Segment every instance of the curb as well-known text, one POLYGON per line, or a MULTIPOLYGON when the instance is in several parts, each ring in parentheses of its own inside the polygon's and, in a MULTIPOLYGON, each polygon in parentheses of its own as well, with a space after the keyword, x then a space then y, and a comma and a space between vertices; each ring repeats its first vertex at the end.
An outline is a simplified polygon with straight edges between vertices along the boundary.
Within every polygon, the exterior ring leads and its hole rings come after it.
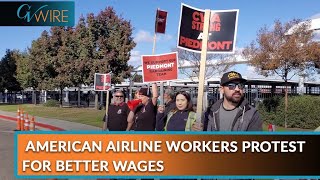
MULTIPOLYGON (((54 126, 38 122, 35 122, 36 127, 38 126, 44 128, 49 129, 53 131, 65 131, 64 129, 54 126)), ((16 122, 17 121, 16 118, 8 116, 0 115, 0 118, 16 122)))

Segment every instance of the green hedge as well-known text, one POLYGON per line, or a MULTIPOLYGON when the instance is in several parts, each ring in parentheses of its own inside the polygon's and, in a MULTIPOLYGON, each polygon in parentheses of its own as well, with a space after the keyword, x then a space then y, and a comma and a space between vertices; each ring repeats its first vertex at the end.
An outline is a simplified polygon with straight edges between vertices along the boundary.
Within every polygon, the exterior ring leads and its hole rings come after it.
MULTIPOLYGON (((301 96, 293 96, 288 98, 288 116, 287 122, 288 128, 316 129, 320 124, 320 96, 314 96, 305 95, 301 96)), ((285 106, 284 97, 275 97, 269 98, 264 100, 259 106, 258 110, 262 117, 265 122, 274 124, 278 126, 284 126, 285 112, 285 106)))

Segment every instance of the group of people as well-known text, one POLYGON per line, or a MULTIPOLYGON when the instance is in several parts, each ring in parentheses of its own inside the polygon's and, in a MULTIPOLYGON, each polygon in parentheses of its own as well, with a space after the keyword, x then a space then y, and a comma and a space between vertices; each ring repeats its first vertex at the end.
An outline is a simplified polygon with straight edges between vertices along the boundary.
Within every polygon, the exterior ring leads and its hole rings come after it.
POLYGON ((181 91, 176 93, 171 89, 166 89, 163 96, 164 100, 164 105, 158 105, 158 89, 156 83, 152 84, 151 91, 150 88, 142 88, 135 92, 135 107, 124 102, 125 98, 123 91, 116 91, 113 96, 113 103, 109 105, 108 112, 103 119, 104 123, 103 130, 118 131, 205 131, 261 131, 263 123, 257 110, 248 103, 244 96, 244 90, 246 81, 239 72, 231 71, 223 74, 220 83, 220 91, 224 97, 211 105, 198 121, 196 114, 193 109, 193 105, 191 99, 190 94, 185 91, 181 91))

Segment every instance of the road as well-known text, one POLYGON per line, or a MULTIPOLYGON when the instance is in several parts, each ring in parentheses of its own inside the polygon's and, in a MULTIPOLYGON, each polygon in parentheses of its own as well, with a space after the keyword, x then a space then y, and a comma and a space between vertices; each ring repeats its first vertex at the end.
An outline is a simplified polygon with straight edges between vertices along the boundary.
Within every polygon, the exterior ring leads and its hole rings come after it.
MULTIPOLYGON (((0 168, 0 179, 3 180, 17 180, 14 176, 14 130, 16 125, 15 122, 6 120, 0 119, 0 153, 1 151, 0 160, 1 163, 0 168)), ((32 179, 27 179, 30 180, 32 179)))
POLYGON ((11 180, 15 179, 14 176, 14 161, 13 163, 14 154, 13 149, 14 151, 14 135, 15 123, 13 122, 8 121, 0 119, 0 153, 1 151, 0 159, 1 165, 0 172, 0 179, 6 179, 11 180))

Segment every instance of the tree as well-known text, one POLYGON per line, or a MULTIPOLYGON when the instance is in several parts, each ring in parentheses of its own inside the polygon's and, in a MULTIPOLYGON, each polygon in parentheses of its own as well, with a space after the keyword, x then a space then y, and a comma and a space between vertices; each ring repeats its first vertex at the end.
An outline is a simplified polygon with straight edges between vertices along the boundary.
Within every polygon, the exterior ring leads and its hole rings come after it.
POLYGON ((130 22, 117 15, 112 7, 108 7, 96 16, 92 13, 88 14, 86 20, 82 15, 75 29, 68 27, 51 27, 50 32, 44 31, 38 39, 33 41, 27 56, 21 57, 19 72, 19 81, 26 86, 31 86, 36 90, 51 90, 55 88, 59 88, 61 93, 63 88, 70 86, 77 86, 80 88, 81 84, 88 85, 92 85, 94 80, 94 74, 98 72, 105 73, 112 71, 112 83, 118 83, 130 76, 131 67, 127 63, 130 57, 130 52, 135 46, 132 35, 132 27, 130 22))
POLYGON ((63 96, 63 89, 66 87, 70 87, 72 84, 71 78, 71 74, 74 73, 72 70, 74 60, 76 57, 76 53, 75 38, 73 38, 74 34, 73 28, 69 27, 52 27, 51 30, 50 44, 51 46, 51 61, 55 69, 56 74, 53 78, 54 87, 58 88, 60 91, 60 105, 62 108, 63 96))
POLYGON ((9 92, 14 91, 18 91, 22 90, 22 89, 19 82, 17 81, 16 76, 17 76, 16 71, 17 68, 16 63, 17 59, 19 55, 19 52, 15 50, 6 50, 6 52, 5 56, 1 59, 0 64, 0 91, 4 91, 4 89, 7 89, 9 92))
POLYGON ((92 68, 92 62, 94 58, 94 50, 95 52, 94 43, 94 38, 88 29, 85 20, 85 18, 81 16, 79 21, 75 29, 75 31, 72 37, 74 38, 75 47, 74 49, 75 51, 73 63, 72 70, 71 79, 72 81, 74 86, 78 86, 82 84, 86 85, 90 85, 92 82, 90 78, 90 72, 92 68))
POLYGON ((130 76, 131 68, 127 63, 130 57, 130 52, 135 46, 132 35, 132 28, 130 22, 116 15, 116 13, 111 7, 107 7, 96 16, 92 13, 87 15, 86 20, 82 15, 75 29, 76 46, 77 58, 74 59, 74 70, 71 78, 74 85, 80 87, 80 84, 93 85, 94 75, 96 73, 107 73, 112 72, 112 83, 118 83, 130 76))
POLYGON ((132 27, 130 22, 118 16, 112 7, 107 7, 96 16, 90 14, 87 16, 88 28, 91 34, 93 35, 95 44, 94 45, 96 50, 93 54, 94 59, 93 66, 91 74, 91 79, 93 83, 93 76, 95 72, 106 73, 112 71, 112 83, 118 83, 122 81, 130 75, 130 68, 127 63, 130 58, 130 51, 134 48, 136 44, 133 40, 132 33, 132 27))
POLYGON ((33 63, 32 64, 31 70, 33 71, 34 75, 35 78, 38 83, 37 89, 40 90, 49 90, 54 89, 54 85, 53 80, 57 73, 55 69, 55 67, 52 61, 52 55, 53 51, 52 47, 50 43, 50 36, 48 32, 47 31, 43 31, 41 35, 38 39, 33 41, 30 50, 29 48, 30 59, 33 63))
MULTIPOLYGON (((201 58, 201 54, 199 53, 189 51, 181 49, 175 49, 178 53, 178 62, 181 68, 180 67, 180 72, 187 76, 192 80, 194 80, 194 77, 198 78, 199 76, 201 58)), ((208 79, 216 75, 226 71, 234 65, 236 58, 235 60, 235 55, 217 54, 209 54, 208 53, 206 62, 205 79, 208 79)))
POLYGON ((81 94, 80 93, 81 85, 91 85, 90 73, 93 66, 93 62, 94 56, 93 54, 95 50, 94 45, 95 44, 93 35, 92 34, 88 29, 87 27, 86 20, 83 16, 81 16, 78 23, 75 28, 73 36, 74 48, 74 53, 75 51, 73 62, 72 60, 72 65, 70 68, 72 72, 70 75, 73 86, 78 87, 78 107, 80 107, 80 98, 81 94))
POLYGON ((36 81, 35 74, 33 70, 35 70, 31 67, 34 66, 33 62, 31 61, 30 56, 27 52, 24 52, 19 55, 16 63, 17 67, 17 71, 16 69, 17 75, 17 79, 23 89, 30 88, 28 87, 33 87, 35 90, 38 86, 38 82, 36 81))
POLYGON ((47 31, 43 31, 40 37, 32 42, 31 46, 29 49, 30 70, 33 76, 33 82, 31 87, 33 87, 33 93, 32 100, 35 105, 36 103, 36 90, 49 90, 54 89, 54 84, 53 79, 57 74, 56 70, 51 58, 52 54, 52 47, 50 43, 50 36, 48 32, 47 31))
POLYGON ((133 78, 133 80, 131 81, 136 82, 143 82, 143 80, 142 75, 136 74, 133 78))
POLYGON ((313 62, 318 55, 317 52, 320 47, 319 43, 312 41, 313 36, 312 31, 309 31, 309 23, 302 23, 302 21, 294 19, 286 23, 282 23, 278 20, 275 21, 274 26, 270 29, 265 26, 259 30, 256 40, 244 49, 243 54, 249 60, 251 65, 255 66, 262 75, 267 76, 277 74, 284 80, 285 86, 285 120, 284 124, 287 128, 287 116, 288 100, 287 83, 292 77, 301 72, 311 70, 313 66, 313 62))

